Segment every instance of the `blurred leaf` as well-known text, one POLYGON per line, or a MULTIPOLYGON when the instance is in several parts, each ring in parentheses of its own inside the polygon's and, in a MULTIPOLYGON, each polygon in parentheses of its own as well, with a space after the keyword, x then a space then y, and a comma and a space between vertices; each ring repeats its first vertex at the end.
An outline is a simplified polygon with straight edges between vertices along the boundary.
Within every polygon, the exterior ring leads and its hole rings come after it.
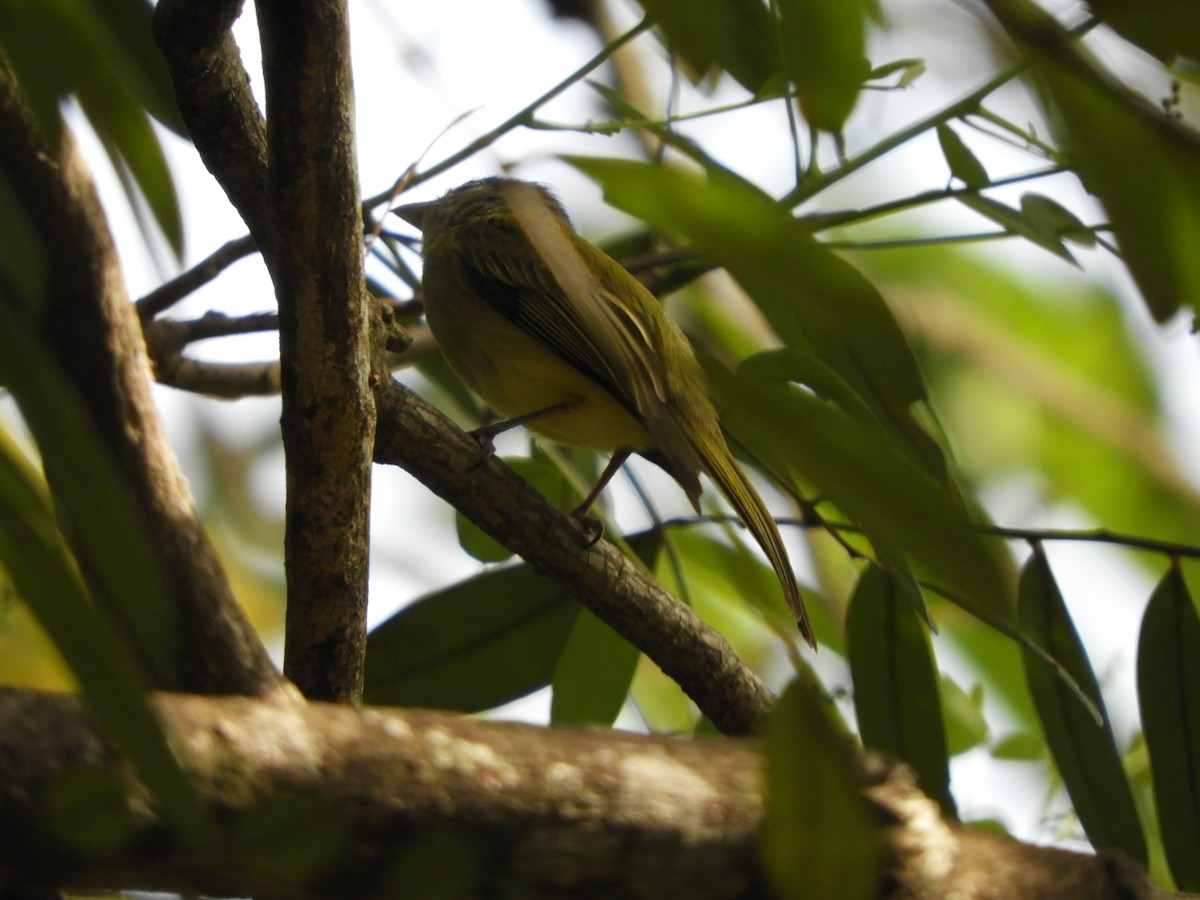
POLYGON ((1016 761, 1040 761, 1044 759, 1047 750, 1045 743, 1039 735, 1030 732, 1018 731, 1009 734, 997 741, 991 748, 991 754, 994 759, 1016 761))
POLYGON ((182 224, 178 202, 162 150, 147 118, 147 111, 181 135, 185 135, 166 68, 151 38, 151 6, 141 0, 48 0, 38 3, 0 3, 0 43, 15 69, 23 91, 50 145, 56 144, 60 129, 59 107, 65 99, 74 94, 113 161, 135 211, 139 200, 129 185, 135 182, 176 255, 182 254, 182 224))
POLYGON ((1145 740, 1150 756, 1154 794, 1162 840, 1176 886, 1183 891, 1200 892, 1200 767, 1200 618, 1178 566, 1172 566, 1155 590, 1144 615, 1138 646, 1137 683, 1145 740))
MULTIPOLYGON (((879 251, 868 256, 877 278, 887 282, 902 320, 908 323, 934 396, 933 403, 967 480, 980 484, 1027 484, 1045 503, 1065 503, 1085 510, 1087 518, 1112 529, 1190 543, 1196 542, 1200 494, 1179 466, 1162 424, 1162 407, 1144 340, 1135 332, 1122 305, 1109 291, 1033 273, 1025 280, 1011 270, 990 265, 968 252, 923 247, 919 252, 879 251), (930 272, 937 272, 936 288, 931 287, 930 272)), ((1129 556, 1137 565, 1160 565, 1148 555, 1129 556)))
POLYGON ((46 281, 46 250, 37 231, 32 225, 24 209, 13 193, 6 174, 0 173, 0 290, 13 296, 26 310, 33 311, 39 309, 44 297, 46 281))
POLYGON ((868 76, 868 80, 874 81, 884 79, 897 72, 902 73, 898 87, 907 87, 925 72, 926 68, 925 60, 918 58, 907 58, 883 64, 872 69, 868 76))
POLYGON ((1064 52, 1047 53, 1039 47, 1032 50, 1040 64, 1037 70, 1057 111, 1060 137, 1085 186, 1103 202, 1124 260, 1154 318, 1162 323, 1200 294, 1200 262, 1194 251, 1200 243, 1200 136, 1179 123, 1175 123, 1096 69, 1082 54, 1074 58, 1074 69, 1063 64, 1064 52))
POLYGON ((170 750, 160 726, 146 700, 137 671, 121 640, 95 608, 72 556, 56 524, 46 496, 22 458, 6 442, 0 441, 0 563, 71 669, 103 728, 134 766, 141 780, 154 794, 165 816, 194 848, 207 840, 207 826, 197 799, 170 750))
POLYGON ((695 733, 697 722, 697 711, 695 706, 674 680, 667 676, 644 654, 639 660, 632 687, 631 697, 638 712, 652 734, 690 735, 695 733))
POLYGON ((579 613, 561 654, 552 679, 551 723, 555 725, 612 725, 626 701, 640 654, 636 648, 588 610, 584 609, 579 613))
POLYGON ((391 851, 382 863, 385 867, 381 882, 385 886, 377 894, 382 897, 413 898, 417 900, 458 900, 462 898, 486 896, 495 885, 489 883, 488 874, 494 865, 488 857, 494 849, 465 826, 442 821, 424 824, 391 851))
POLYGON ((693 0, 638 0, 666 38, 668 46, 687 60, 702 77, 715 65, 725 70, 751 93, 758 93, 780 69, 777 27, 765 4, 758 0, 707 0, 700 15, 693 0))
POLYGON ((0 383, 8 385, 39 448, 46 470, 52 474, 56 501, 68 524, 76 550, 108 614, 117 619, 159 687, 169 687, 177 683, 177 631, 164 574, 142 518, 119 471, 91 423, 91 417, 26 318, 0 299, 0 383))
POLYGON ((1106 713, 1100 689, 1040 545, 1035 545, 1033 554, 1021 573, 1018 608, 1022 630, 1064 668, 1102 717, 1099 722, 1043 659, 1027 649, 1023 651, 1027 679, 1050 750, 1087 837, 1098 850, 1118 848, 1143 865, 1147 862, 1147 848, 1129 786, 1106 713))
POLYGON ((1195 26, 1200 19, 1200 4, 1195 0, 1140 0, 1133 2, 1126 0, 1088 0, 1093 14, 1127 40, 1135 44, 1165 63, 1171 63, 1178 56, 1186 56, 1195 62, 1200 61, 1200 30, 1195 26))
POLYGON ((922 790, 937 801, 948 815, 955 816, 955 806, 950 791, 947 746, 939 699, 938 674, 928 635, 909 602, 898 597, 899 588, 882 569, 869 564, 863 571, 850 603, 846 620, 847 654, 854 685, 854 704, 863 745, 890 753, 908 763, 915 771, 922 790))
POLYGON ((904 553, 923 566, 940 586, 952 589, 971 612, 997 624, 1012 622, 1011 601, 1004 587, 1007 581, 995 555, 985 544, 962 507, 931 476, 898 450, 881 429, 871 428, 832 405, 785 382, 786 370, 767 372, 764 367, 743 365, 724 393, 732 401, 724 414, 724 425, 760 457, 781 463, 785 474, 795 475, 816 486, 825 498, 862 527, 873 543, 886 547, 889 554, 904 553))
POLYGON ((347 849, 349 830, 343 814, 331 799, 312 793, 276 793, 232 823, 230 842, 237 866, 275 884, 302 886, 312 883, 341 860, 347 849))
POLYGON ((990 198, 975 194, 956 194, 954 198, 969 208, 999 225, 1009 233, 1023 237, 1077 267, 1078 263, 1056 233, 1050 230, 1040 221, 1029 218, 1022 212, 990 198))
POLYGON ((867 9, 864 0, 778 0, 784 68, 797 93, 800 107, 806 121, 814 128, 838 134, 854 107, 863 83, 869 76, 871 67, 866 57, 865 21, 867 9))
POLYGON ((941 149, 952 175, 974 190, 980 190, 989 186, 991 181, 984 167, 958 134, 947 123, 937 124, 936 133, 941 149))
POLYGON ((949 756, 958 756, 984 743, 989 737, 989 727, 983 712, 984 691, 981 685, 976 684, 968 694, 951 678, 943 676, 938 684, 949 756))
POLYGON ((99 135, 129 202, 144 238, 148 243, 153 240, 153 232, 138 200, 140 195, 177 258, 183 255, 183 235, 182 216, 174 184, 163 149, 146 116, 129 114, 127 110, 100 110, 108 101, 93 99, 85 108, 91 116, 105 115, 110 127, 99 135))
POLYGON ((423 707, 474 712, 490 709, 533 692, 549 683, 580 608, 571 597, 555 583, 536 574, 528 565, 522 564, 486 571, 414 602, 374 629, 368 637, 364 700, 368 704, 423 707))
MULTIPOLYGON (((770 665, 778 653, 778 634, 783 633, 800 638, 793 619, 784 602, 778 578, 742 527, 730 523, 701 527, 670 528, 662 551, 656 559, 655 574, 664 587, 681 598, 729 641, 739 656, 752 668, 770 665)), ((835 648, 841 645, 841 631, 818 602, 809 602, 814 629, 821 643, 835 648)))
POLYGON ((861 794, 853 758, 856 752, 844 733, 829 720, 836 714, 815 683, 794 682, 783 692, 768 721, 766 730, 767 804, 762 842, 765 864, 776 897, 810 900, 865 900, 879 895, 882 875, 882 847, 876 817, 861 794))
POLYGON ((1093 247, 1098 243, 1095 234, 1077 217, 1073 213, 1051 198, 1038 193, 1029 192, 1022 194, 1020 201, 1022 215, 1037 227, 1087 248, 1093 247))
POLYGON ((772 199, 743 183, 712 176, 705 182, 674 168, 619 160, 569 158, 570 162, 601 184, 607 200, 660 229, 681 234, 729 271, 760 307, 779 337, 791 349, 817 358, 847 384, 887 430, 893 433, 939 480, 946 478, 942 452, 912 416, 911 406, 927 397, 912 351, 879 293, 854 267, 824 248, 772 199))
POLYGON ((64 772, 51 782, 45 796, 44 812, 55 834, 85 858, 98 859, 114 856, 135 838, 136 830, 124 790, 114 774, 106 769, 72 769, 64 772))

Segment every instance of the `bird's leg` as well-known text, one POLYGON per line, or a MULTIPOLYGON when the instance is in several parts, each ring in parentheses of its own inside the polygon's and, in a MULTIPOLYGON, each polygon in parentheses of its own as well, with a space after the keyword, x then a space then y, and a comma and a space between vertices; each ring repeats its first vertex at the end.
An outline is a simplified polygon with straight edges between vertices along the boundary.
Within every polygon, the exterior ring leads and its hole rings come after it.
POLYGON ((477 440, 481 450, 480 456, 469 468, 474 468, 483 463, 494 451, 494 437, 513 428, 518 427, 543 418, 571 411, 582 403, 582 398, 572 397, 553 405, 482 426, 468 433, 477 440))
POLYGON ((587 547, 593 546, 603 535, 603 523, 597 519, 588 517, 587 513, 600 494, 631 454, 629 449, 618 449, 613 455, 598 480, 582 503, 571 512, 578 519, 588 538, 587 547))

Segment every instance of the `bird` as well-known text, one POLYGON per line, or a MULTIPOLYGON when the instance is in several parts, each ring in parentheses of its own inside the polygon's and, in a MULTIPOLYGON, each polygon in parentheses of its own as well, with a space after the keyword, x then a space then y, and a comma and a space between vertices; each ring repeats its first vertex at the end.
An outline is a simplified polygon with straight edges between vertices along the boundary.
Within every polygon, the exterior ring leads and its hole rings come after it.
POLYGON ((518 424, 554 442, 613 455, 603 475, 575 513, 582 516, 632 452, 659 465, 676 480, 698 513, 702 472, 706 473, 752 534, 773 567, 803 638, 815 649, 815 637, 781 534, 765 503, 729 451, 716 410, 705 392, 705 377, 687 337, 665 313, 658 299, 620 264, 575 231, 561 202, 545 185, 498 175, 464 183, 435 200, 402 205, 393 211, 422 232, 422 298, 426 320, 444 358, 470 388, 505 419, 482 430, 487 437, 518 424))

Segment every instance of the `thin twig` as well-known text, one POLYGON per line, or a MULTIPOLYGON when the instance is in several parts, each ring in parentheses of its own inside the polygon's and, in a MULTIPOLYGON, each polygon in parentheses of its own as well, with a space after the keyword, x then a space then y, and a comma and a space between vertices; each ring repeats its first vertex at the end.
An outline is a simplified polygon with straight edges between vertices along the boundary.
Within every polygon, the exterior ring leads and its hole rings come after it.
POLYGON ((257 248, 252 236, 247 235, 230 241, 196 265, 145 295, 136 302, 137 311, 143 322, 155 317, 199 288, 212 281, 233 263, 255 252, 257 248))

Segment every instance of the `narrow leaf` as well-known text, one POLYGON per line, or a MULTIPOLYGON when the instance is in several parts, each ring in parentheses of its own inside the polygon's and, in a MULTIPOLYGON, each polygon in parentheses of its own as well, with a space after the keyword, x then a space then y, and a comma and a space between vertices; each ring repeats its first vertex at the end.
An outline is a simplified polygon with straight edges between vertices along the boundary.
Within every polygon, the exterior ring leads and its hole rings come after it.
POLYGON ((1137 683, 1144 734, 1150 757, 1154 794, 1165 853, 1177 887, 1182 891, 1200 892, 1200 619, 1179 567, 1173 565, 1154 591, 1143 618, 1138 647, 1137 683))
POLYGON ((1005 587, 1007 579, 998 559, 974 528, 962 505, 878 429, 853 418, 839 408, 785 382, 762 368, 743 365, 735 377, 721 388, 729 403, 723 414, 723 424, 773 470, 816 486, 829 501, 862 526, 873 543, 885 547, 888 557, 906 556, 920 564, 935 581, 974 601, 973 615, 986 614, 991 621, 1012 622, 1011 602, 1005 587))
POLYGON ((989 727, 983 712, 984 697, 982 685, 976 684, 969 693, 951 678, 944 676, 940 679, 939 690, 945 727, 948 755, 955 756, 965 753, 987 741, 990 733, 989 727))
POLYGON ((795 681, 784 691, 768 722, 766 734, 767 806, 762 843, 766 867, 777 898, 863 900, 880 895, 882 848, 875 817, 862 797, 854 769, 852 744, 830 719, 835 713, 815 683, 795 681))
POLYGON ((922 789, 940 804, 947 815, 955 816, 955 805, 948 786, 950 777, 946 737, 939 700, 939 679, 929 636, 909 602, 900 596, 900 589, 882 569, 869 565, 861 576, 850 603, 846 623, 847 654, 854 685, 854 704, 863 745, 897 755, 914 769, 922 789))
POLYGON ((1074 214, 1056 201, 1042 194, 1030 192, 1021 196, 1021 212, 1030 221, 1039 227, 1084 247, 1094 247, 1097 243, 1095 234, 1074 214))
POLYGON ((596 616, 585 609, 580 612, 559 658, 552 682, 551 722, 555 725, 611 725, 621 710, 627 697, 639 657, 637 649, 596 616))
POLYGON ((1099 686, 1040 545, 1034 547, 1034 553, 1022 571, 1019 588, 1018 611, 1022 630, 1060 664, 1087 697, 1100 716, 1099 722, 1039 656, 1023 648, 1026 677, 1052 755, 1087 837, 1098 850, 1119 848, 1144 866, 1147 860, 1147 848, 1129 785, 1104 706, 1099 686))
POLYGON ((693 0, 640 0, 641 5, 652 17, 671 48, 689 62, 702 77, 715 65, 725 70, 747 90, 757 94, 780 69, 777 27, 766 6, 759 0, 709 0, 699 12, 693 0))
POLYGON ((1200 244, 1200 147, 1193 132, 1177 126, 1138 97, 1114 87, 1101 75, 1086 76, 1062 66, 1056 58, 1045 56, 1038 70, 1059 112, 1060 135, 1087 189, 1103 202, 1123 258, 1154 318, 1162 323, 1184 305, 1191 304, 1200 291, 1200 268, 1194 248, 1200 244))
POLYGON ((936 131, 940 147, 950 169, 952 175, 974 190, 979 190, 987 187, 992 182, 984 167, 958 134, 949 125, 942 123, 937 126, 936 131))
POLYGON ((473 712, 486 710, 526 695, 549 684, 580 607, 561 587, 522 564, 485 572, 427 596, 410 605, 373 630, 368 638, 364 701, 371 704, 424 707, 473 712))
POLYGON ((956 199, 962 204, 999 225, 1008 232, 1025 238, 1077 267, 1078 263, 1064 245, 1058 235, 1044 226, 1041 222, 1030 219, 1020 211, 990 198, 976 194, 957 194, 956 199))
POLYGON ((869 76, 871 67, 866 57, 866 4, 861 0, 778 0, 784 69, 795 88, 803 115, 811 127, 838 134, 855 105, 863 83, 869 76))
POLYGON ((23 459, 9 443, 0 441, 0 564, 68 665, 103 727, 136 769, 141 779, 155 795, 167 818, 193 846, 200 846, 207 840, 207 826, 197 799, 171 751, 164 734, 144 695, 139 674, 119 637, 93 605, 76 563, 58 529, 44 492, 39 489, 23 459))
POLYGON ((128 489, 75 392, 23 314, 0 301, 0 382, 10 388, 34 437, 55 489, 55 499, 69 524, 72 539, 106 612, 119 621, 157 685, 168 687, 176 683, 177 639, 173 608, 169 605, 165 577, 143 520, 130 497, 128 489))

